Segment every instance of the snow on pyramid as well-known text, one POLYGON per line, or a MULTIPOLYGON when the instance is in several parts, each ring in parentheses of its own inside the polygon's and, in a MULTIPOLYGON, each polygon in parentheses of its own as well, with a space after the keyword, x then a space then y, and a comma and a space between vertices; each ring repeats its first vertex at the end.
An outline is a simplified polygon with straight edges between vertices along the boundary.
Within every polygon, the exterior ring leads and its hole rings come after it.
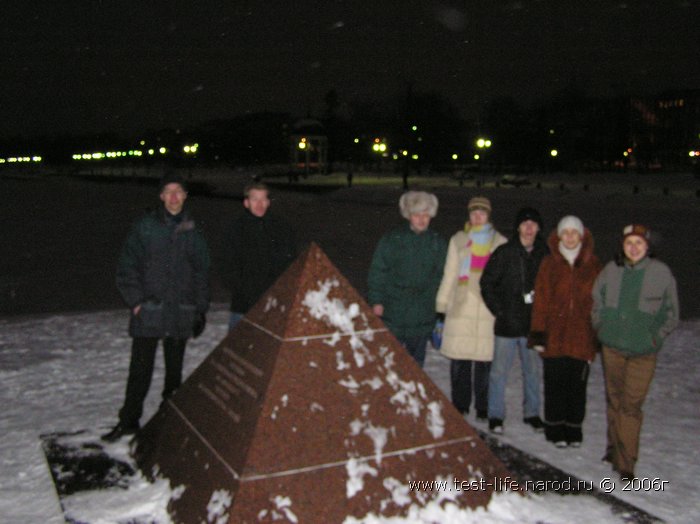
POLYGON ((406 515, 409 509, 436 503, 453 503, 460 507, 486 506, 499 479, 513 478, 430 379, 411 358, 317 245, 312 244, 262 297, 238 326, 221 342, 135 437, 135 456, 146 475, 168 477, 175 494, 168 507, 174 521, 186 523, 293 522, 342 522, 349 517, 406 515))

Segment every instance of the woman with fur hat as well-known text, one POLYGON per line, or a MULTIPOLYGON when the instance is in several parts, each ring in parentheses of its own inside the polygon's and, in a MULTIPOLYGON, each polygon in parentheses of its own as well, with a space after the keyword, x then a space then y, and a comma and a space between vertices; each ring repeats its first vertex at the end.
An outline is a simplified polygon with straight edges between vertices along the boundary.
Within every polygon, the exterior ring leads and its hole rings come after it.
POLYGON ((590 363, 594 358, 598 345, 591 321, 593 284, 602 266, 594 253, 593 236, 578 217, 569 215, 562 218, 548 239, 550 252, 541 263, 536 280, 529 346, 539 351, 543 359, 545 436, 558 447, 579 447, 582 440, 582 424, 585 414, 587 383, 590 363))
POLYGON ((657 356, 667 335, 677 326, 679 319, 679 307, 676 282, 668 266, 650 256, 650 229, 640 224, 630 224, 623 229, 622 252, 615 260, 608 263, 596 280, 593 289, 593 325, 602 344, 602 357, 605 376, 607 411, 607 448, 603 460, 612 464, 623 480, 634 479, 634 470, 638 456, 639 438, 643 416, 642 407, 655 370, 657 356))
POLYGON ((368 300, 377 316, 381 316, 388 327, 419 365, 423 365, 427 342, 435 322, 435 296, 442 277, 447 244, 439 234, 429 228, 431 220, 437 213, 438 201, 436 196, 427 192, 409 191, 402 195, 399 202, 401 214, 408 221, 404 225, 386 234, 381 238, 373 256, 368 277, 368 300))
POLYGON ((496 230, 491 223, 491 203, 486 197, 478 196, 471 199, 468 204, 469 219, 462 230, 453 235, 450 240, 441 284, 436 299, 436 310, 445 316, 441 353, 450 359, 451 395, 454 406, 463 414, 468 414, 473 392, 477 419, 485 420, 488 415, 488 386, 490 366, 493 356, 494 334, 493 330, 494 318, 481 297, 479 284, 482 272, 492 252, 508 240, 496 230))

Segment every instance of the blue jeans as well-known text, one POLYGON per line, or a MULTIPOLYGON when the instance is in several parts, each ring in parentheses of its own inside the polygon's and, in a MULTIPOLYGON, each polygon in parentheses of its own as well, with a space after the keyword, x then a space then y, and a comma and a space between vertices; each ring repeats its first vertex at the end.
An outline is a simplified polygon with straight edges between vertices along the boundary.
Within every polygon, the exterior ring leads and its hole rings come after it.
POLYGON ((420 335, 422 336, 413 337, 397 338, 402 345, 418 364, 422 368, 424 364, 427 343, 431 335, 420 335))
POLYGON ((229 322, 229 328, 228 326, 229 331, 232 331, 236 325, 240 322, 244 315, 241 313, 235 312, 231 312, 229 322))
POLYGON ((521 362, 523 387, 523 418, 539 416, 540 408, 540 387, 539 356, 536 351, 527 348, 527 337, 521 337, 511 338, 495 336, 494 354, 489 377, 488 418, 505 420, 505 392, 507 377, 517 351, 521 362))

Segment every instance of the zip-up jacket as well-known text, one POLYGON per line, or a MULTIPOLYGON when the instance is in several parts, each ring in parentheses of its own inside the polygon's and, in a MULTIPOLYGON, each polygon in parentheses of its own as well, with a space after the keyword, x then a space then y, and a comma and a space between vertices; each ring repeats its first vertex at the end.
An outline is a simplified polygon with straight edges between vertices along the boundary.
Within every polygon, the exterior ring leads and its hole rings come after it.
POLYGON ((138 220, 129 235, 119 257, 116 279, 117 287, 128 307, 132 310, 128 333, 133 337, 162 337, 186 338, 191 336, 196 315, 205 313, 209 306, 209 271, 210 259, 207 245, 203 236, 185 210, 179 217, 173 217, 163 207, 138 220), (138 305, 142 306, 136 316, 133 310, 138 305))
POLYGON ((665 338, 679 323, 679 307, 676 282, 668 266, 660 261, 647 257, 633 266, 626 263, 621 266, 613 262, 608 263, 596 280, 593 289, 593 301, 592 320, 600 341, 607 346, 629 355, 639 355, 655 353, 661 349, 665 338))
POLYGON ((494 334, 498 337, 524 337, 529 334, 530 328, 532 304, 525 302, 524 295, 534 290, 535 280, 540 263, 548 251, 545 241, 538 235, 530 253, 524 248, 516 232, 511 240, 494 251, 487 263, 480 281, 481 294, 487 306, 495 318, 494 334))

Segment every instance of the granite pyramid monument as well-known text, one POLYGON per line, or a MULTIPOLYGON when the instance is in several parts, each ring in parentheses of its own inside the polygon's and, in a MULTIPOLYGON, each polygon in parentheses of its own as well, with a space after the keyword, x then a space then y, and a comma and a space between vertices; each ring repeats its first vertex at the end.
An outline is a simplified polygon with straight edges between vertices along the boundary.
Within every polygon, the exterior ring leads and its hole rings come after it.
POLYGON ((368 515, 403 516, 412 505, 424 505, 436 501, 464 507, 486 506, 500 478, 513 478, 441 392, 411 358, 317 245, 312 244, 262 297, 236 328, 221 342, 134 438, 134 452, 140 468, 149 476, 167 477, 175 493, 168 507, 174 522, 191 523, 207 522, 226 523, 282 521, 331 523, 368 515))

